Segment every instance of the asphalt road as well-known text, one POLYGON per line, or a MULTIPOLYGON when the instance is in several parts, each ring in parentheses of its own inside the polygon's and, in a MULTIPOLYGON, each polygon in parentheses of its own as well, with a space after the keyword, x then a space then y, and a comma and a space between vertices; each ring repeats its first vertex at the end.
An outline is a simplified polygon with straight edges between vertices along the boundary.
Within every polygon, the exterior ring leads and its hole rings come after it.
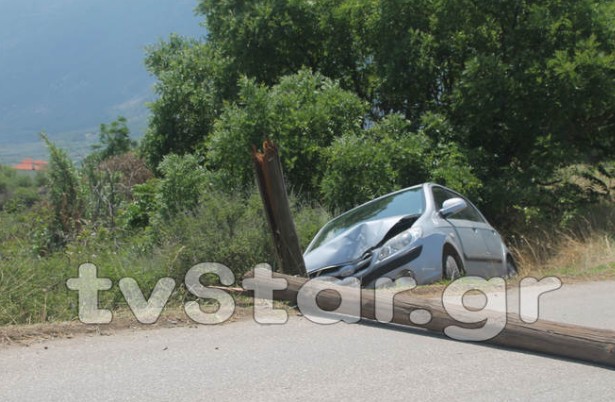
MULTIPOLYGON (((326 326, 314 324, 304 317, 292 317, 286 325, 262 326, 250 319, 225 325, 191 328, 158 329, 149 331, 125 331, 113 336, 97 336, 44 342, 27 347, 11 346, 0 349, 0 401, 84 401, 123 400, 133 401, 222 400, 358 400, 489 401, 500 400, 577 401, 615 401, 615 371, 590 365, 472 343, 462 343, 416 330, 402 330, 378 324, 338 324, 326 326)), ((544 295, 541 304, 541 318, 615 330, 615 282, 566 285, 560 290, 544 295)))

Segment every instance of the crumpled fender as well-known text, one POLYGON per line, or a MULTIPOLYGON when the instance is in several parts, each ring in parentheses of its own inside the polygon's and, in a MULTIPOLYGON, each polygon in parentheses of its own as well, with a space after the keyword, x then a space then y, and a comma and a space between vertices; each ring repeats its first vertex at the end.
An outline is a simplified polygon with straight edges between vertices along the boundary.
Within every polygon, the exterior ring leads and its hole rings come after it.
POLYGON ((378 245, 387 234, 404 216, 397 216, 380 220, 364 222, 357 225, 317 248, 304 255, 305 262, 308 273, 325 267, 332 266, 341 265, 358 259, 368 250, 378 245))

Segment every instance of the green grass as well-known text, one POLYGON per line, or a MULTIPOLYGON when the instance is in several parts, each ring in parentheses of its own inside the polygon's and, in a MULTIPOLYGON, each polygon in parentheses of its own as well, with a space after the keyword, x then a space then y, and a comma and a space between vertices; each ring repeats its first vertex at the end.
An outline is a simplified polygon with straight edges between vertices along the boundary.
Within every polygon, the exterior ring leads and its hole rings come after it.
POLYGON ((611 280, 615 279, 615 262, 611 262, 598 265, 581 270, 578 266, 572 265, 567 265, 560 267, 550 269, 544 272, 545 275, 558 277, 562 279, 600 280, 611 280))
MULTIPOLYGON (((50 216, 48 210, 42 205, 26 210, 0 213, 0 325, 70 321, 78 318, 77 292, 68 289, 65 282, 70 278, 77 277, 79 265, 90 262, 98 267, 98 277, 112 279, 113 289, 100 293, 99 307, 112 310, 126 309, 127 305, 119 287, 120 278, 134 278, 147 299, 159 280, 168 276, 175 280, 176 288, 170 299, 169 306, 177 306, 196 298, 187 292, 183 284, 186 272, 194 265, 204 262, 217 262, 225 265, 233 271, 238 283, 244 273, 259 263, 274 264, 269 230, 265 222, 258 193, 246 198, 219 194, 203 197, 203 205, 190 214, 181 214, 169 222, 158 222, 146 229, 110 229, 87 221, 80 234, 63 249, 42 256, 38 255, 44 241, 50 216)), ((330 218, 321 208, 292 203, 297 222, 297 229, 304 247, 319 228, 330 218)), ((203 278, 206 282, 212 278, 203 278)))

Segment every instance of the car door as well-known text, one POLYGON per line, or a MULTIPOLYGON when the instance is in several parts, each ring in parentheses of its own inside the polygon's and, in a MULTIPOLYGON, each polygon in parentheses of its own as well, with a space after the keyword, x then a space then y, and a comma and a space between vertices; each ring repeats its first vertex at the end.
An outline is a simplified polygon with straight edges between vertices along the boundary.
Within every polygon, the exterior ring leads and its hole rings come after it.
POLYGON ((496 270, 500 267, 503 261, 503 242, 499 234, 491 225, 487 224, 487 227, 481 231, 490 256, 496 270))
POLYGON ((451 198, 463 198, 466 202, 468 206, 463 210, 455 214, 450 216, 447 220, 453 227, 459 238, 466 263, 466 273, 474 275, 489 276, 493 274, 494 262, 494 258, 489 249, 489 243, 493 243, 488 236, 493 236, 491 227, 484 219, 480 213, 468 200, 461 196, 441 187, 434 186, 432 190, 436 205, 436 209, 440 209, 444 201, 451 198))
POLYGON ((484 243, 485 251, 483 258, 488 264, 486 268, 490 270, 484 273, 492 275, 496 274, 502 261, 502 241, 497 231, 484 219, 482 215, 470 202, 466 200, 468 207, 457 214, 452 216, 452 218, 462 218, 468 221, 472 227, 479 235, 484 243))

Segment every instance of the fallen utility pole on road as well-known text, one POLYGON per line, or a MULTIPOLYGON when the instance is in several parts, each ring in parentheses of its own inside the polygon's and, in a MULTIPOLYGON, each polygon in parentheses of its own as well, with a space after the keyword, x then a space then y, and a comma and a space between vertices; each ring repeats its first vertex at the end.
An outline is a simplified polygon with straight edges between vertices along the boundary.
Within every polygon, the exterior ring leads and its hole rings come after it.
MULTIPOLYGON (((591 328, 542 320, 529 324, 525 323, 515 314, 499 312, 506 315, 506 324, 498 334, 484 343, 519 350, 533 352, 598 364, 615 368, 615 331, 591 328)), ((273 290, 273 298, 296 305, 301 292, 305 292, 305 288, 320 282, 312 292, 319 308, 323 312, 336 312, 336 316, 352 315, 359 311, 359 317, 370 320, 377 320, 378 291, 366 289, 351 289, 345 286, 337 286, 329 283, 326 290, 322 290, 322 281, 296 277, 280 274, 273 274, 270 278, 255 276, 252 271, 245 277, 254 277, 253 285, 261 289, 279 289, 280 278, 286 280, 288 286, 283 290, 273 290), (360 306, 360 309, 346 307, 348 311, 344 311, 345 306, 360 306)), ((472 324, 464 324, 452 318, 447 312, 440 300, 414 296, 404 292, 394 296, 392 304, 392 315, 387 322, 399 325, 425 329, 435 333, 444 334, 447 327, 455 326, 473 329, 479 328, 484 323, 472 324), (431 319, 423 324, 417 324, 411 314, 415 311, 428 311, 431 319)))

